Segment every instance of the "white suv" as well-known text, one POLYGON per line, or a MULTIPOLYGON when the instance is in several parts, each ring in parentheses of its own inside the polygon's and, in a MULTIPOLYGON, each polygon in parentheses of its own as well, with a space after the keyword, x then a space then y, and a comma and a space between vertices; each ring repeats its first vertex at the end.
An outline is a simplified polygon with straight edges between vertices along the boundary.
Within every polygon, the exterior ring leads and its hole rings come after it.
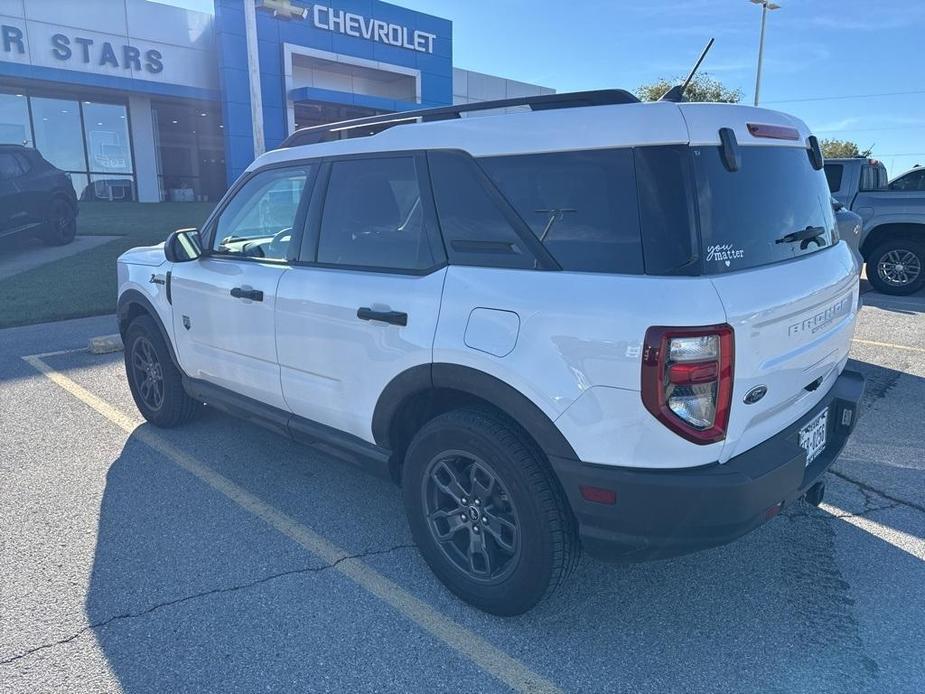
POLYGON ((819 503, 823 477, 854 427, 864 379, 845 369, 858 307, 858 264, 838 238, 819 146, 802 122, 785 114, 738 105, 638 101, 616 90, 538 97, 385 116, 297 131, 282 148, 257 158, 200 229, 174 232, 162 247, 133 249, 119 258, 119 318, 129 383, 140 412, 154 425, 170 427, 190 419, 206 402, 400 481, 412 534, 433 571, 456 595, 488 612, 514 615, 530 608, 564 581, 583 549, 592 556, 628 560, 671 556, 732 541, 802 497, 819 503), (467 111, 515 106, 523 109, 472 117, 467 111))

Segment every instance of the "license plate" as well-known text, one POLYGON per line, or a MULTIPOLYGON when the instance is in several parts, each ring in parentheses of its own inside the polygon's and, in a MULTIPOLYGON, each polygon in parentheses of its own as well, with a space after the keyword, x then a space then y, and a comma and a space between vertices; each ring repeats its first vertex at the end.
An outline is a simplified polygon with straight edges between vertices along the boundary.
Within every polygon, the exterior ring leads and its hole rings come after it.
POLYGON ((828 408, 825 408, 809 422, 800 429, 799 434, 799 444, 806 452, 806 464, 807 466, 822 453, 826 445, 828 408))

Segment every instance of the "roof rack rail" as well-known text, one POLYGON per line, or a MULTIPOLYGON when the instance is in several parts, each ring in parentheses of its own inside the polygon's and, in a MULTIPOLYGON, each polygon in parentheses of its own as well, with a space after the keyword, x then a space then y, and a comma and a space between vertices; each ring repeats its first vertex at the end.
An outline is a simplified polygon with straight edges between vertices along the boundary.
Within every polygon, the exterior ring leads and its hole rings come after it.
POLYGON ((639 99, 630 92, 620 89, 609 89, 523 97, 406 111, 394 112, 299 129, 285 139, 278 148, 285 148, 359 136, 351 131, 360 128, 374 128, 373 134, 389 127, 417 122, 426 122, 459 118, 464 113, 522 106, 528 106, 535 111, 581 107, 638 103, 639 99))

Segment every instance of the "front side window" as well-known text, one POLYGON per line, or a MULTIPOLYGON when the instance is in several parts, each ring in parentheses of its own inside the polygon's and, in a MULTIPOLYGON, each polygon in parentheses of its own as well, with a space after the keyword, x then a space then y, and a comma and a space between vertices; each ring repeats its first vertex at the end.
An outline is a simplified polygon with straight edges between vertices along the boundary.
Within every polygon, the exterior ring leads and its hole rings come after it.
POLYGON ((211 249, 218 254, 282 260, 287 259, 293 230, 305 187, 311 173, 312 166, 266 170, 255 175, 240 188, 219 216, 211 249))
POLYGON ((332 162, 320 227, 316 262, 327 264, 412 271, 425 270, 436 265, 435 255, 428 233, 414 157, 405 156, 332 162))
POLYGON ((627 148, 597 151, 579 151, 484 158, 478 160, 493 182, 523 220, 564 270, 638 274, 644 271, 635 178, 633 150, 627 148))

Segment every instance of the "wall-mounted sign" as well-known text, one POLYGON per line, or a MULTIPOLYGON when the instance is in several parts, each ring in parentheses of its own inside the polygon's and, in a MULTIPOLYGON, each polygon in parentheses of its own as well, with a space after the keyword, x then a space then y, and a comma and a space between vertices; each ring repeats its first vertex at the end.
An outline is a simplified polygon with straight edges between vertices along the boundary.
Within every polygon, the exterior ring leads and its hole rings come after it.
POLYGON ((318 4, 310 5, 297 5, 288 0, 261 0, 260 8, 271 12, 277 17, 284 19, 304 19, 310 21, 316 28, 425 53, 433 54, 435 34, 380 20, 366 17, 355 13, 318 4))
MULTIPOLYGON (((50 38, 51 55, 58 61, 78 61, 91 66, 123 68, 157 74, 164 70, 163 56, 159 50, 151 49, 143 51, 129 44, 115 45, 109 41, 95 41, 89 38, 75 35, 71 36, 61 33, 55 33, 50 38)), ((15 26, 0 25, 0 47, 4 53, 26 54, 25 36, 23 30, 15 26)))

